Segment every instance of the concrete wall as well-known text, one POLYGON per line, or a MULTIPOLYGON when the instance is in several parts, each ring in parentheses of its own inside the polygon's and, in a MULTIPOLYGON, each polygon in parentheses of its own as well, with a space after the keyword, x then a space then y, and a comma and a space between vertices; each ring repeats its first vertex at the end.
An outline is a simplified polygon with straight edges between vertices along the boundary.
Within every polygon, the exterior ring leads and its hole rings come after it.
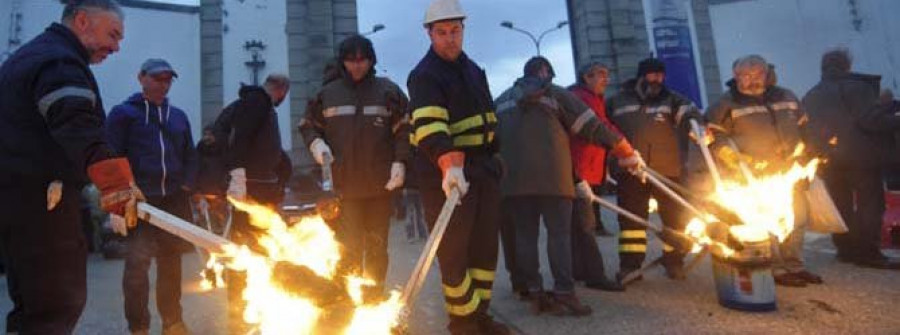
MULTIPOLYGON (((194 137, 199 136, 201 120, 200 103, 200 76, 199 23, 198 14, 154 9, 125 7, 125 37, 121 44, 121 52, 111 55, 104 63, 93 67, 107 111, 130 95, 141 90, 137 80, 140 65, 148 58, 159 57, 167 59, 178 72, 179 77, 175 82, 169 95, 172 104, 185 110, 191 122, 194 137)), ((22 20, 21 36, 24 43, 39 34, 51 23, 59 19, 63 7, 57 1, 38 1, 29 0, 21 2, 22 20)), ((9 6, 9 0, 0 2, 0 27, 4 28, 0 33, 0 42, 8 39, 9 10, 3 11, 3 6, 9 6)))
POLYGON ((838 46, 848 47, 854 54, 854 71, 883 75, 882 87, 900 91, 900 23, 900 0, 754 0, 750 1, 723 1, 710 7, 715 42, 719 60, 721 77, 723 82, 731 78, 731 64, 738 57, 752 53, 760 54, 775 64, 781 85, 794 90, 798 95, 802 95, 818 82, 820 77, 820 56, 829 49, 838 46))

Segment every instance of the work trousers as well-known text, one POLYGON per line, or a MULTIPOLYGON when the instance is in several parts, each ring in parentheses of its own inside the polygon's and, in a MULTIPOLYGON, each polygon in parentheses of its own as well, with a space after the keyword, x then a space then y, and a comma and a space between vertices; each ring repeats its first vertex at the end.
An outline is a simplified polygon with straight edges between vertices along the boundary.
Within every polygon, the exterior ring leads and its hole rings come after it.
MULTIPOLYGON (((129 330, 133 332, 150 328, 151 315, 148 308, 150 286, 149 269, 154 257, 156 261, 156 305, 164 328, 182 321, 181 291, 182 271, 182 252, 188 245, 178 237, 146 222, 140 221, 137 227, 129 231, 127 238, 128 244, 122 283, 124 299, 124 308, 129 330)), ((163 197, 148 197, 148 203, 189 222, 192 215, 188 196, 185 192, 179 192, 163 197)))
POLYGON ((376 288, 382 288, 388 268, 388 239, 392 206, 392 199, 388 196, 366 199, 342 200, 341 205, 341 216, 338 220, 336 232, 337 238, 343 247, 343 253, 341 261, 342 273, 359 276, 376 281, 376 288))
MULTIPOLYGON (((619 173, 616 178, 619 183, 617 189, 618 205, 624 209, 642 218, 649 218, 649 201, 651 196, 657 201, 659 214, 665 226, 682 232, 686 225, 686 220, 683 207, 665 193, 649 183, 644 183, 635 176, 629 173, 619 173)), ((647 248, 647 231, 645 227, 619 214, 618 219, 621 229, 619 241, 620 268, 624 271, 636 270, 641 267, 644 260, 647 248)), ((683 263, 684 251, 676 251, 671 246, 664 244, 663 264, 667 266, 679 266, 683 263)), ((668 178, 677 182, 678 178, 670 177, 668 178)))
POLYGON ((882 172, 879 168, 852 167, 831 162, 823 166, 820 173, 833 200, 849 230, 846 234, 833 234, 832 239, 840 255, 850 258, 859 258, 882 257, 879 246, 880 240, 880 233, 885 206, 882 172))
MULTIPOLYGON (((499 181, 492 178, 470 179, 470 187, 461 201, 461 205, 455 207, 454 211, 437 251, 437 256, 441 274, 445 304, 450 320, 448 328, 452 333, 459 333, 465 329, 471 329, 480 318, 484 316, 490 303, 498 253, 498 226, 500 202, 499 181)), ((432 229, 446 199, 438 180, 423 181, 422 196, 426 219, 430 229, 432 229)))
POLYGON ((574 280, 583 281, 586 283, 593 283, 600 282, 606 279, 604 263, 595 235, 597 225, 601 224, 599 219, 595 217, 595 207, 591 201, 587 199, 574 199, 571 224, 571 242, 572 274, 574 280))
POLYGON ((17 331, 21 334, 38 334, 42 335, 71 334, 74 330, 86 302, 86 268, 87 246, 82 230, 81 213, 81 189, 64 183, 61 200, 51 212, 47 208, 47 183, 26 183, 0 186, 0 211, 4 217, 0 222, 0 245, 6 258, 8 270, 7 275, 11 297, 15 304, 8 320, 12 319, 14 324, 7 324, 7 331, 17 331))

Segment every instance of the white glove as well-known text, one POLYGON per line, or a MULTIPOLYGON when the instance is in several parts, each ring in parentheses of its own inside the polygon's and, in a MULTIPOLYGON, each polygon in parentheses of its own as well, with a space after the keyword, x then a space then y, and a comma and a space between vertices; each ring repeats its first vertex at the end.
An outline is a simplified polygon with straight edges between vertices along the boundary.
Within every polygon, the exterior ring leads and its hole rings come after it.
POLYGON ((52 211, 58 204, 62 196, 62 192, 63 184, 60 180, 55 180, 48 185, 47 194, 47 210, 52 211))
POLYGON ((109 220, 111 230, 116 233, 122 236, 127 236, 127 232, 128 230, 126 220, 125 218, 116 214, 110 214, 110 222, 109 220))
POLYGON ((230 171, 229 173, 231 178, 229 184, 226 195, 239 201, 244 201, 247 195, 246 180, 246 173, 244 168, 238 168, 230 171))
POLYGON ((391 173, 390 178, 385 187, 386 190, 391 191, 403 185, 405 180, 405 165, 400 162, 393 162, 391 166, 391 173))
POLYGON ((329 156, 333 157, 330 147, 320 138, 316 138, 310 145, 310 151, 318 164, 323 165, 325 164, 325 157, 329 156))
POLYGON ((462 166, 453 166, 446 170, 447 172, 442 181, 442 188, 448 198, 453 187, 459 188, 460 196, 460 200, 467 192, 469 187, 469 183, 465 180, 464 170, 462 166))
POLYGON ((575 185, 575 189, 576 197, 580 199, 585 199, 592 200, 595 196, 590 185, 587 181, 583 180, 575 185))

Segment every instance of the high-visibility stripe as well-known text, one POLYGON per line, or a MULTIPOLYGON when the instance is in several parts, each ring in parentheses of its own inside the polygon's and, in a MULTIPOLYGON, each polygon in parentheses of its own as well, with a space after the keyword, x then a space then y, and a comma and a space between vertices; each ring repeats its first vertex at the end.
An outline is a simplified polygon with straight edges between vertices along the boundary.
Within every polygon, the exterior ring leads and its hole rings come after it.
POLYGON ((775 110, 780 110, 784 109, 795 110, 799 109, 799 104, 798 106, 797 102, 791 101, 783 101, 785 102, 780 102, 772 104, 771 108, 775 110))
POLYGON ((374 105, 372 106, 367 106, 363 107, 363 115, 370 116, 381 116, 388 117, 391 115, 387 108, 384 106, 380 106, 374 105))
MULTIPOLYGON (((452 124, 450 127, 451 134, 458 134, 474 128, 476 128, 484 125, 484 121, 481 115, 475 115, 462 120, 452 124)), ((486 113, 486 118, 489 124, 493 123, 497 123, 497 116, 492 112, 488 112, 490 113, 486 113)))
POLYGON ((452 298, 459 298, 464 296, 469 290, 471 286, 472 279, 467 272, 467 274, 463 280, 458 286, 454 286, 442 285, 445 296, 452 298))
POLYGON ((450 133, 447 124, 443 122, 439 121, 435 121, 435 122, 416 128, 414 142, 417 143, 421 141, 425 138, 431 135, 438 133, 446 133, 448 136, 450 133))
MULTIPOLYGON (((463 135, 457 136, 453 138, 453 142, 454 146, 459 147, 479 146, 484 144, 483 134, 473 134, 471 135, 463 135)), ((488 137, 488 143, 492 142, 494 137, 494 132, 489 132, 488 137)))
POLYGON ((468 268, 468 274, 473 278, 480 281, 489 282, 493 281, 495 278, 495 273, 494 271, 476 268, 468 268))
POLYGON ((594 112, 589 108, 582 113, 575 121, 571 126, 571 132, 574 134, 578 134, 588 122, 596 118, 594 112))
POLYGON ((642 239, 646 239, 647 238, 647 234, 645 230, 622 230, 620 234, 620 238, 642 239))
POLYGON ((92 105, 96 103, 97 98, 95 94, 92 90, 83 87, 67 86, 53 91, 43 96, 38 102, 38 108, 41 115, 45 117, 47 113, 54 103, 64 98, 71 97, 80 97, 91 101, 92 105))
POLYGON ((768 113, 768 109, 764 106, 749 106, 747 107, 732 109, 731 114, 732 118, 737 118, 749 115, 761 113, 768 113))
POLYGON ((507 100, 497 105, 497 113, 503 113, 517 106, 516 102, 512 100, 507 100))
POLYGON ((559 110, 560 108, 559 104, 557 100, 549 97, 544 96, 539 99, 540 104, 541 103, 552 110, 559 110))
POLYGON ((475 293, 474 294, 478 296, 483 300, 490 300, 492 297, 492 291, 491 289, 487 289, 477 288, 479 289, 475 289, 475 293))
POLYGON ((662 113, 667 114, 671 114, 671 108, 668 106, 658 106, 654 107, 650 107, 645 110, 645 113, 650 114, 662 113))
POLYGON ((351 105, 344 105, 342 106, 337 106, 326 108, 323 112, 323 116, 326 118, 341 116, 350 116, 356 114, 356 107, 351 105))
POLYGON ((471 299, 466 303, 462 305, 454 305, 449 303, 445 303, 445 308, 447 309, 448 313, 454 316, 467 316, 471 314, 476 311, 481 301, 481 296, 478 294, 473 294, 471 299))
POLYGON ((628 105, 615 109, 613 113, 615 115, 620 115, 622 114, 636 112, 640 110, 640 105, 628 105))
POLYGON ((447 109, 442 107, 434 106, 426 106, 416 109, 413 113, 413 122, 420 119, 425 118, 433 118, 440 119, 445 121, 449 121, 449 113, 447 109))
POLYGON ((630 253, 645 253, 647 248, 645 244, 620 244, 619 247, 619 252, 630 253))

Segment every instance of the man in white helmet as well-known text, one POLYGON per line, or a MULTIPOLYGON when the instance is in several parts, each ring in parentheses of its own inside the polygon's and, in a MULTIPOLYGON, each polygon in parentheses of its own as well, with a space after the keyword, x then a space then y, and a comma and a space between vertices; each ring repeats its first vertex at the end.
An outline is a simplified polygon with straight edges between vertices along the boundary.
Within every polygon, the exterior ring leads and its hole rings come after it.
POLYGON ((510 334, 506 326, 496 322, 487 314, 496 267, 498 251, 498 227, 500 199, 499 182, 502 172, 502 163, 496 158, 497 146, 493 136, 497 121, 485 74, 462 50, 465 15, 457 0, 434 0, 426 12, 424 24, 432 44, 428 52, 410 74, 407 83, 410 94, 413 126, 411 143, 415 148, 411 164, 419 179, 427 221, 432 225, 435 221, 447 196, 454 188, 462 195, 460 203, 454 212, 437 252, 442 279, 445 304, 450 320, 448 328, 452 334, 510 334))

